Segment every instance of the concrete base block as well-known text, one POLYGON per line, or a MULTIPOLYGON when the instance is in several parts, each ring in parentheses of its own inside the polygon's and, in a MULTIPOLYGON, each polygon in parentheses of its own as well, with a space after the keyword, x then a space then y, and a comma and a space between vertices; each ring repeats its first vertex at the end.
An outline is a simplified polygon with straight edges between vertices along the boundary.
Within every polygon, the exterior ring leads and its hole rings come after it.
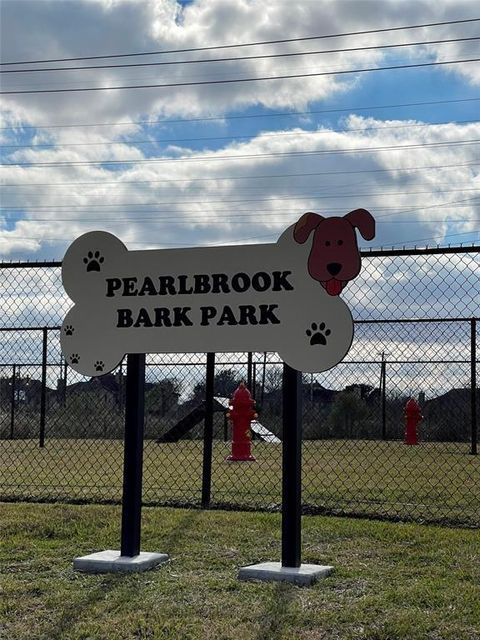
POLYGON ((302 564, 299 568, 283 567, 280 562, 265 562, 240 568, 238 575, 239 580, 281 581, 293 583, 299 585, 306 586, 310 585, 319 579, 326 577, 332 573, 333 567, 329 566, 310 564, 302 564))
POLYGON ((120 556, 120 551, 112 550, 105 550, 74 559, 73 564, 74 570, 90 573, 129 572, 140 572, 148 570, 158 565, 166 562, 169 558, 168 554, 145 552, 140 552, 136 557, 120 556))

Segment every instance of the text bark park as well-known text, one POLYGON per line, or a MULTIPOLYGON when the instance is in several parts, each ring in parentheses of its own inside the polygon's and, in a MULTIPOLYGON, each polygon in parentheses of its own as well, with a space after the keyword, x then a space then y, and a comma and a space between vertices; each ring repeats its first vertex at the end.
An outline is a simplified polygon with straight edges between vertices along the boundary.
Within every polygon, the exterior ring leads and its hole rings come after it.
MULTIPOLYGON (((106 297, 168 296, 185 295, 247 293, 251 290, 258 292, 274 291, 291 291, 295 288, 288 279, 292 271, 276 271, 268 272, 262 271, 250 275, 242 271, 231 276, 223 273, 187 275, 160 275, 154 278, 148 276, 140 279, 136 277, 106 278, 106 297)), ((202 306, 194 310, 190 306, 158 307, 148 310, 143 307, 134 312, 128 308, 117 309, 117 328, 144 327, 173 327, 215 324, 219 326, 279 324, 281 320, 274 314, 279 304, 263 304, 257 305, 241 304, 235 307, 225 305, 217 307, 212 305, 202 306)))

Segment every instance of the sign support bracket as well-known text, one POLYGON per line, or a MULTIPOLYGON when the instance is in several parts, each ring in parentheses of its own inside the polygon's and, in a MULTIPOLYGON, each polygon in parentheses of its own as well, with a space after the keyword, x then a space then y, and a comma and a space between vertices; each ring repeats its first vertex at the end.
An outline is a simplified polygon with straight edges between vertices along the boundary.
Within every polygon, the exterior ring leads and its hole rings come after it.
POLYGON ((302 377, 300 372, 284 364, 283 377, 283 438, 282 461, 282 537, 281 562, 265 562, 240 568, 238 575, 239 580, 283 581, 306 586, 331 574, 333 566, 301 563, 301 459, 302 437, 302 397, 303 393, 302 377))
POLYGON ((140 552, 141 526, 142 484, 144 416, 145 354, 128 354, 127 360, 126 402, 125 415, 124 463, 121 539, 121 551, 107 550, 74 559, 74 569, 85 572, 94 573, 145 571, 167 561, 168 554, 140 552))
POLYGON ((121 555, 127 557, 133 557, 138 555, 140 551, 143 459, 144 411, 145 381, 145 354, 128 354, 127 359, 127 368, 125 418, 124 458, 121 543, 121 555))

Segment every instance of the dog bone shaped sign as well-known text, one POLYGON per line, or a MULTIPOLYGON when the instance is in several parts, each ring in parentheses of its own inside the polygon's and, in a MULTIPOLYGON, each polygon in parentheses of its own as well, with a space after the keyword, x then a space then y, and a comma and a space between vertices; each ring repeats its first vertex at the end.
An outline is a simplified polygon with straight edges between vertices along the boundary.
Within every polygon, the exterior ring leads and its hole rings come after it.
POLYGON ((61 330, 62 351, 69 365, 83 375, 98 376, 113 370, 127 353, 157 353, 275 351, 292 367, 303 372, 319 372, 329 369, 345 357, 353 338, 353 321, 348 307, 338 295, 346 281, 358 275, 360 263, 354 227, 358 227, 363 236, 374 236, 374 220, 366 210, 358 210, 342 218, 325 218, 313 213, 304 214, 297 224, 287 228, 275 244, 131 251, 114 235, 101 231, 89 232, 75 240, 66 252, 62 267, 63 286, 75 304, 66 315, 61 330), (315 247, 318 242, 329 242, 324 251, 315 247), (369 229, 362 229, 358 220, 368 221, 369 229), (324 223, 329 239, 319 232, 324 223))

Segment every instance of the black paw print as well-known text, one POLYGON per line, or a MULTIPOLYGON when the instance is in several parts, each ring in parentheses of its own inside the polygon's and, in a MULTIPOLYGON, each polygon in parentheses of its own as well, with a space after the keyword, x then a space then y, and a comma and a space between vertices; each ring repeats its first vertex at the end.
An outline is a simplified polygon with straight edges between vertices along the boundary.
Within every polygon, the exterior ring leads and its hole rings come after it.
POLYGON ((66 325, 64 328, 65 333, 68 337, 69 336, 73 335, 74 331, 74 327, 71 325, 66 325))
POLYGON ((87 265, 86 270, 87 272, 94 271, 100 271, 101 269, 100 265, 104 262, 104 257, 100 255, 100 251, 94 251, 96 252, 89 251, 86 257, 84 257, 83 262, 87 265))
POLYGON ((326 328, 324 321, 317 326, 316 322, 311 324, 311 329, 306 329, 306 334, 310 339, 310 345, 327 345, 327 338, 331 333, 330 329, 326 328))
POLYGON ((105 366, 103 361, 96 361, 94 366, 96 371, 103 371, 104 367, 105 366))
POLYGON ((70 359, 71 364, 76 364, 79 362, 80 358, 79 354, 73 353, 75 354, 71 354, 70 359))

